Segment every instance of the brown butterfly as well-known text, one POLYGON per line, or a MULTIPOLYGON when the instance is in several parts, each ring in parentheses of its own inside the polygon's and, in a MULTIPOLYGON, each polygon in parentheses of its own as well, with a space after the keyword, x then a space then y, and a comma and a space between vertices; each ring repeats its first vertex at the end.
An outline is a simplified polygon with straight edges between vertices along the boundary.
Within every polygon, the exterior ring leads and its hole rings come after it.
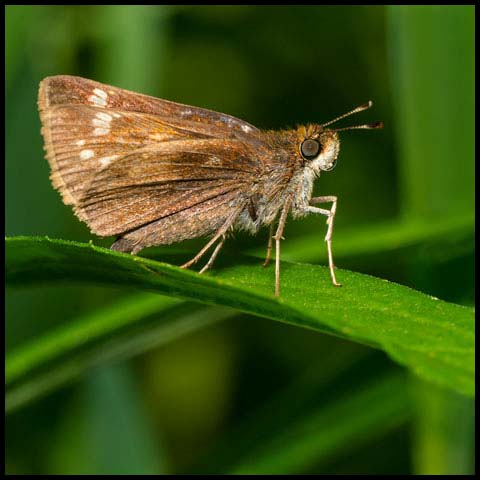
POLYGON ((273 238, 276 243, 275 295, 279 296, 280 242, 288 213, 298 218, 310 213, 326 215, 328 227, 326 237, 331 278, 334 285, 338 285, 335 276, 331 244, 337 197, 333 196, 312 197, 313 181, 321 172, 333 170, 339 151, 338 132, 343 130, 382 128, 381 122, 336 129, 324 128, 338 120, 371 107, 371 101, 323 125, 312 124, 285 131, 263 131, 232 116, 144 95, 79 77, 61 75, 46 78, 40 83, 38 103, 47 158, 50 164, 52 185, 61 193, 64 203, 72 205, 75 213, 98 236, 119 236, 111 248, 118 251, 136 253, 148 246, 176 243, 186 239, 212 235, 211 239, 199 253, 182 267, 187 268, 194 264, 216 243, 211 257, 199 273, 206 271, 213 263, 230 230, 237 229, 255 233, 264 225, 271 225, 265 265, 269 264, 273 238), (328 202, 332 203, 330 210, 312 206, 328 202))

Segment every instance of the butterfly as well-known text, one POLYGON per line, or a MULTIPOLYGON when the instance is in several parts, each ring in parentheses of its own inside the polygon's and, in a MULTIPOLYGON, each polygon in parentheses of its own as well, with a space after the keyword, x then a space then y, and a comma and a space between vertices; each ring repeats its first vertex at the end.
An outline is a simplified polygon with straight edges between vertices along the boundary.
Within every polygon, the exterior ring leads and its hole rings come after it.
POLYGON ((279 296, 280 260, 280 243, 288 214, 298 217, 311 213, 326 215, 328 227, 326 238, 332 283, 339 286, 335 276, 331 244, 337 197, 333 196, 312 197, 314 179, 323 171, 330 171, 335 167, 340 145, 338 132, 343 130, 382 128, 381 122, 337 129, 325 128, 338 120, 371 107, 371 101, 323 125, 312 124, 289 130, 265 131, 232 116, 137 93, 76 76, 60 75, 45 78, 40 84, 38 102, 47 159, 50 165, 52 184, 60 193, 65 204, 72 205, 75 214, 98 236, 117 236, 112 246, 113 250, 135 254, 146 247, 174 243, 197 237, 211 237, 198 254, 181 267, 187 268, 195 264, 213 247, 213 252, 200 273, 210 268, 231 230, 245 230, 255 235, 262 226, 270 226, 270 230, 265 267, 269 263, 274 239, 276 248, 275 295, 279 296), (331 209, 320 208, 313 205, 331 202, 331 209))

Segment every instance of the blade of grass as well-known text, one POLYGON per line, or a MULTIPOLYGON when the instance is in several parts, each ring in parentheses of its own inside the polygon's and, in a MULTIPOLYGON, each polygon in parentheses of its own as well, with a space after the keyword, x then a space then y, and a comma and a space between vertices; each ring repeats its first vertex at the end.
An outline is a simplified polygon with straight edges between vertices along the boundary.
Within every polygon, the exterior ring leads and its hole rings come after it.
POLYGON ((130 90, 154 94, 159 91, 163 82, 163 72, 165 60, 168 56, 168 25, 166 21, 174 8, 173 6, 151 5, 97 5, 92 12, 91 24, 87 27, 95 43, 104 46, 99 51, 99 56, 95 67, 99 79, 130 90))
POLYGON ((421 475, 472 475, 475 470, 475 421, 474 400, 460 395, 427 382, 420 381, 416 376, 412 383, 413 398, 415 402, 415 418, 413 434, 413 446, 412 451, 414 472, 421 475))
POLYGON ((180 300, 151 294, 142 294, 137 296, 133 296, 90 314, 71 320, 66 324, 8 353, 6 358, 5 377, 7 389, 6 396, 6 411, 10 412, 67 382, 76 378, 88 369, 97 365, 135 355, 233 315, 235 312, 205 307, 192 311, 192 305, 180 300))
MULTIPOLYGON (((364 255, 370 255, 410 248, 423 248, 429 246, 428 254, 429 258, 435 261, 458 257, 463 254, 474 251, 474 237, 475 219, 473 213, 469 213, 449 218, 439 217, 428 222, 413 218, 406 220, 393 220, 360 227, 344 231, 336 229, 334 243, 334 255, 336 259, 364 255)), ((282 248, 282 259, 294 261, 327 261, 327 253, 323 238, 322 229, 323 222, 319 222, 319 231, 309 235, 305 235, 298 239, 290 237, 282 248)), ((252 249, 249 253, 260 256, 266 255, 264 246, 252 249)))
POLYGON ((262 445, 245 456, 227 473, 232 474, 297 474, 330 458, 338 451, 342 451, 346 448, 353 449, 383 435, 406 421, 409 417, 411 408, 405 381, 402 375, 396 373, 387 375, 356 391, 348 393, 293 423, 285 425, 270 439, 264 439, 262 445))
POLYGON ((7 283, 11 285, 23 285, 41 282, 78 281, 133 287, 209 304, 233 307, 237 310, 336 335, 383 349, 395 360, 424 378, 447 386, 467 395, 474 395, 474 309, 447 303, 399 285, 365 275, 339 270, 338 276, 345 285, 342 289, 331 286, 327 269, 322 267, 283 262, 282 279, 282 295, 279 299, 273 298, 273 271, 257 266, 258 259, 243 258, 234 266, 217 268, 213 274, 202 275, 167 264, 140 257, 123 254, 87 244, 41 238, 7 238, 7 283))
POLYGON ((313 409, 318 410, 319 404, 324 404, 332 395, 336 395, 339 385, 345 384, 345 378, 359 378, 358 374, 352 370, 367 371, 371 365, 372 357, 377 358, 378 353, 373 350, 356 346, 353 350, 350 345, 336 342, 334 350, 328 348, 319 352, 318 356, 312 359, 312 364, 285 387, 272 393, 266 401, 251 411, 245 412, 233 427, 215 442, 196 464, 189 468, 187 473, 220 474, 229 470, 242 458, 276 436, 279 432, 288 430, 290 426, 301 419, 313 409))
POLYGON ((7 385, 32 370, 73 349, 88 345, 93 339, 108 336, 130 324, 151 314, 165 311, 182 302, 176 299, 148 294, 141 294, 137 296, 131 296, 113 305, 72 321, 55 331, 54 335, 48 334, 31 342, 30 346, 16 349, 14 356, 7 356, 7 362, 5 372, 5 380, 7 385))
MULTIPOLYGON (((473 219, 475 190, 474 185, 475 160, 474 156, 475 42, 475 6, 437 5, 433 6, 388 6, 387 11, 387 29, 391 55, 392 79, 395 104, 403 214, 409 218, 413 216, 424 218, 426 224, 441 215, 451 222, 470 212, 473 219)), ((473 423, 473 405, 469 400, 425 382, 413 382, 418 413, 413 430, 413 464, 415 474, 467 474, 474 472, 473 447, 474 440, 473 423)), ((473 268, 457 267, 453 275, 446 274, 442 280, 442 289, 449 292, 452 299, 470 297, 473 302, 474 282, 473 268), (457 282, 458 273, 462 274, 464 282, 457 282)), ((423 262, 411 266, 411 272, 420 288, 435 292, 438 271, 423 262)), ((470 259, 473 264, 474 241, 472 229, 470 259)), ((462 253, 458 246, 452 242, 452 253, 462 253)))
POLYGON ((474 125, 475 85, 474 61, 475 6, 441 5, 424 6, 391 6, 388 10, 389 37, 391 48, 393 92, 396 110, 398 147, 401 158, 400 165, 403 213, 407 217, 418 216, 424 218, 434 217, 438 215, 456 217, 461 212, 474 212, 474 125))

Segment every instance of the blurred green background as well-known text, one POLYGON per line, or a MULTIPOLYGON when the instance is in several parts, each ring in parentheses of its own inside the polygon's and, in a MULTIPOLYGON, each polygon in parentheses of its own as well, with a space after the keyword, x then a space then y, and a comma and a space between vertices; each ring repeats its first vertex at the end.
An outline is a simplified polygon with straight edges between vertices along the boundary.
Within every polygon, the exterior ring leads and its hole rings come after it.
MULTIPOLYGON (((337 265, 399 282, 448 301, 466 305, 474 304, 474 6, 276 6, 7 6, 6 11, 6 235, 42 235, 110 245, 110 240, 94 238, 50 186, 48 164, 44 158, 36 102, 38 83, 47 75, 74 74, 136 91, 235 115, 261 128, 279 129, 307 122, 324 122, 370 99, 375 107, 339 125, 384 120, 385 130, 344 132, 337 169, 316 181, 315 194, 339 196, 334 239, 364 238, 365 245, 358 244, 335 260, 337 265)), ((191 305, 174 315, 213 316, 213 324, 122 362, 107 363, 90 371, 79 380, 7 415, 6 468, 8 473, 196 473, 219 472, 320 473, 473 473, 473 401, 408 376, 403 380, 404 404, 389 421, 366 422, 352 434, 354 423, 365 413, 362 402, 340 403, 366 391, 383 406, 399 392, 381 378, 403 372, 380 351, 264 319, 191 305), (291 458, 288 468, 275 458, 291 458), (272 440, 272 454, 261 450, 272 440), (310 428, 289 430, 300 422, 310 428), (312 431, 322 433, 322 447, 312 431), (298 443, 299 447, 293 454, 287 447, 298 443)), ((133 291, 81 285, 7 290, 6 352, 77 316, 137 295, 133 291)), ((315 257, 301 251, 302 239, 323 248, 324 222, 311 218, 287 222, 284 259, 315 262, 315 257)), ((267 231, 255 237, 239 234, 223 250, 224 257, 265 247, 267 231)), ((188 242, 191 252, 203 242, 188 242)))

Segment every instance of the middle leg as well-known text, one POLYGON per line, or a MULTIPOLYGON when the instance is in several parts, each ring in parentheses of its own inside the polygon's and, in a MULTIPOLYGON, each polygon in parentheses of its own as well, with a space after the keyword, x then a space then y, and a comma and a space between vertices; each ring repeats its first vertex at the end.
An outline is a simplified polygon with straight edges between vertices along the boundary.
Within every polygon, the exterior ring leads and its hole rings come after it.
POLYGON ((274 223, 275 220, 273 220, 269 228, 269 237, 267 247, 266 257, 264 263, 263 262, 263 267, 267 267, 269 265, 271 257, 273 235, 274 223))
POLYGON ((292 203, 292 199, 288 197, 284 204, 280 217, 276 233, 274 237, 276 243, 275 258, 275 296, 279 297, 280 271, 280 242, 283 238, 283 232, 287 217, 289 211, 292 203))

